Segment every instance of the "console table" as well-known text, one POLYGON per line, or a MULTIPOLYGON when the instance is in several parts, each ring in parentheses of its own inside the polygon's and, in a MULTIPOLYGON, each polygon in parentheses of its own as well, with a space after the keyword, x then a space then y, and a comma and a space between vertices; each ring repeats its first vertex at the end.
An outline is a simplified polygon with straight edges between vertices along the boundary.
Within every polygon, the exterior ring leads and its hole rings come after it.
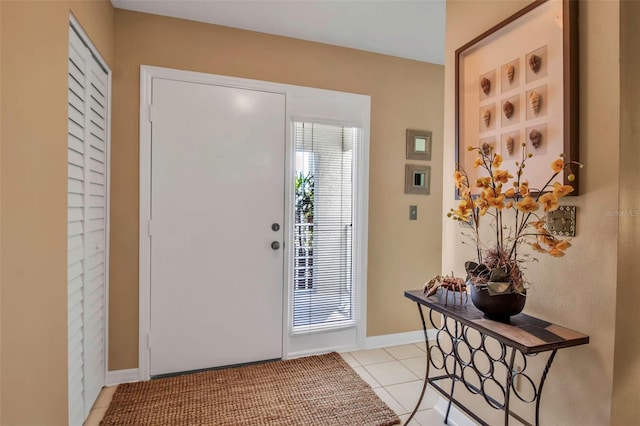
POLYGON ((510 401, 512 394, 525 403, 535 403, 535 424, 539 426, 540 399, 544 383, 556 353, 560 349, 589 343, 589 336, 522 313, 512 317, 509 324, 489 320, 465 297, 460 305, 460 294, 451 292, 447 295, 443 290, 427 298, 421 290, 405 291, 404 296, 417 303, 425 337, 427 362, 424 384, 417 405, 404 425, 411 421, 421 403, 428 384, 449 400, 444 420, 446 425, 452 403, 482 425, 489 425, 454 397, 455 384, 460 381, 470 393, 482 396, 492 408, 504 411, 504 425, 508 425, 510 415, 526 425, 532 425, 510 409, 510 401), (548 353, 546 365, 539 375, 539 380, 534 380, 533 373, 527 372, 527 359, 542 353, 548 353), (422 307, 429 308, 428 318, 431 325, 437 332, 435 343, 430 343, 427 336, 427 325, 422 307), (450 390, 445 390, 438 382, 447 379, 451 381, 450 390), (430 367, 444 373, 430 378, 430 367), (442 322, 433 319, 434 311, 442 315, 442 322), (457 304, 453 302, 454 294, 457 304))

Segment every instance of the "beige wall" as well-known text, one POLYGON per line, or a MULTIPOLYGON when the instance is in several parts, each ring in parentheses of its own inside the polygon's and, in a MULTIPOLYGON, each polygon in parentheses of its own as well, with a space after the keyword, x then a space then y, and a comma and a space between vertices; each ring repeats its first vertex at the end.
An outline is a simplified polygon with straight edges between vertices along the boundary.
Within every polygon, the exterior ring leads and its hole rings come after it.
POLYGON ((640 415, 640 335, 637 331, 640 315, 636 301, 640 299, 640 265, 637 258, 640 251, 640 197, 638 191, 640 187, 640 170, 637 163, 640 158, 640 147, 638 143, 640 132, 640 60, 637 51, 637 46, 640 39, 640 2, 629 2, 625 1, 620 3, 620 50, 621 93, 626 94, 620 98, 621 119, 620 150, 620 186, 618 250, 618 274, 615 353, 612 414, 611 425, 621 426, 637 423, 640 415))
MULTIPOLYGON (((609 424, 612 394, 614 333, 616 304, 616 286, 618 219, 605 214, 605 210, 615 210, 618 204, 619 124, 620 87, 618 58, 619 50, 619 2, 588 1, 580 3, 580 160, 587 165, 580 173, 582 196, 567 199, 566 203, 578 206, 577 236, 572 240, 573 246, 563 259, 546 257, 528 267, 528 276, 532 284, 525 312, 588 334, 592 338, 589 345, 559 351, 545 386, 541 423, 558 425, 604 425, 609 424)), ((447 188, 453 188, 454 144, 454 50, 521 8, 527 2, 481 1, 447 1, 445 85, 445 145, 444 206, 445 212, 455 204, 447 188)), ((457 225, 445 220, 443 230, 443 270, 454 270, 463 275, 463 262, 473 256, 461 246, 457 225)), ((483 404, 474 404, 478 412, 496 421, 495 410, 485 408, 483 404)), ((468 402, 477 399, 463 398, 468 402)))
POLYGON ((2 393, 0 425, 61 425, 67 423, 67 292, 66 273, 67 85, 68 31, 69 10, 72 10, 107 61, 113 64, 113 8, 108 0, 79 2, 61 1, 39 2, 35 1, 1 2, 1 94, 1 202, 2 206, 1 309, 2 343, 0 388, 2 393))
POLYGON ((416 330, 418 323, 417 315, 401 293, 404 289, 420 287, 426 278, 439 272, 440 264, 443 67, 424 63, 343 48, 194 22, 120 10, 116 10, 116 70, 114 76, 114 98, 112 152, 111 266, 110 351, 110 370, 137 367, 138 323, 138 165, 139 66, 144 64, 365 94, 372 96, 370 175, 368 315, 367 327, 369 336, 416 330), (403 192, 405 153, 405 131, 408 127, 433 130, 432 196, 405 196, 403 192), (409 204, 419 205, 419 221, 408 222, 409 204))

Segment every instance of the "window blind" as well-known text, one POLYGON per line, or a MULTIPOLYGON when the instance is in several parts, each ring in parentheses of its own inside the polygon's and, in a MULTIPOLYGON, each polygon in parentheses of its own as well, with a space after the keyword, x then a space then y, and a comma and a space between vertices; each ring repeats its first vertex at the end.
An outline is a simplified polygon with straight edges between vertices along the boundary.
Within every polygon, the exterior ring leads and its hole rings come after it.
POLYGON ((360 138, 360 129, 356 128, 305 122, 294 122, 294 142, 296 154, 293 245, 294 249, 292 298, 293 304, 292 333, 305 333, 321 330, 354 326, 358 309, 353 266, 353 179, 355 166, 354 161, 360 138))

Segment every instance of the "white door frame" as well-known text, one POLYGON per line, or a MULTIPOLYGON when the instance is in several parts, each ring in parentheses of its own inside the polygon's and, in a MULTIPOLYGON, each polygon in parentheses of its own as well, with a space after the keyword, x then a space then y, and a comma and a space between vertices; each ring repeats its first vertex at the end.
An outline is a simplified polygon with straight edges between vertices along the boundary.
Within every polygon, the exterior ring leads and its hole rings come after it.
MULTIPOLYGON (((361 249, 359 258, 353 260, 361 272, 361 278, 359 299, 360 305, 358 336, 358 347, 364 347, 366 335, 366 303, 368 220, 368 183, 370 104, 369 96, 261 81, 143 65, 140 70, 140 149, 139 264, 139 380, 150 380, 150 357, 149 346, 151 281, 150 272, 150 257, 151 154, 152 78, 158 78, 285 94, 286 98, 285 183, 288 189, 285 193, 285 207, 292 204, 295 163, 291 128, 292 118, 324 122, 336 122, 335 108, 322 108, 318 100, 339 99, 358 113, 342 121, 357 123, 362 127, 362 145, 359 161, 361 165, 357 185, 361 190, 357 193, 355 211, 358 216, 361 249)), ((289 319, 291 314, 290 291, 292 280, 291 267, 293 248, 285 245, 285 287, 283 293, 283 306, 288 308, 283 317, 283 346, 282 350, 283 358, 288 356, 289 319)), ((285 241, 289 241, 293 227, 292 209, 285 208, 283 229, 285 241)))

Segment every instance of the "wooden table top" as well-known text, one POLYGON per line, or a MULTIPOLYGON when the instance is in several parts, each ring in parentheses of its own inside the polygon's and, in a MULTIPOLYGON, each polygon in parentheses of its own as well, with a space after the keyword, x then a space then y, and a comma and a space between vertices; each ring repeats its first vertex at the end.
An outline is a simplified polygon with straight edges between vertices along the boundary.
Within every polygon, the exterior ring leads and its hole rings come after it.
MULTIPOLYGON (((484 318, 484 314, 474 306, 469 297, 467 302, 462 305, 454 305, 452 301, 453 295, 449 295, 449 303, 445 305, 445 291, 439 291, 433 296, 427 298, 421 290, 407 291, 403 294, 408 298, 416 302, 494 338, 499 341, 517 349, 526 354, 530 354, 581 345, 589 343, 589 336, 567 328, 524 314, 519 314, 511 317, 510 324, 503 323, 484 318)), ((457 299, 460 294, 456 294, 457 299)), ((463 303, 467 299, 463 298, 463 303)))

